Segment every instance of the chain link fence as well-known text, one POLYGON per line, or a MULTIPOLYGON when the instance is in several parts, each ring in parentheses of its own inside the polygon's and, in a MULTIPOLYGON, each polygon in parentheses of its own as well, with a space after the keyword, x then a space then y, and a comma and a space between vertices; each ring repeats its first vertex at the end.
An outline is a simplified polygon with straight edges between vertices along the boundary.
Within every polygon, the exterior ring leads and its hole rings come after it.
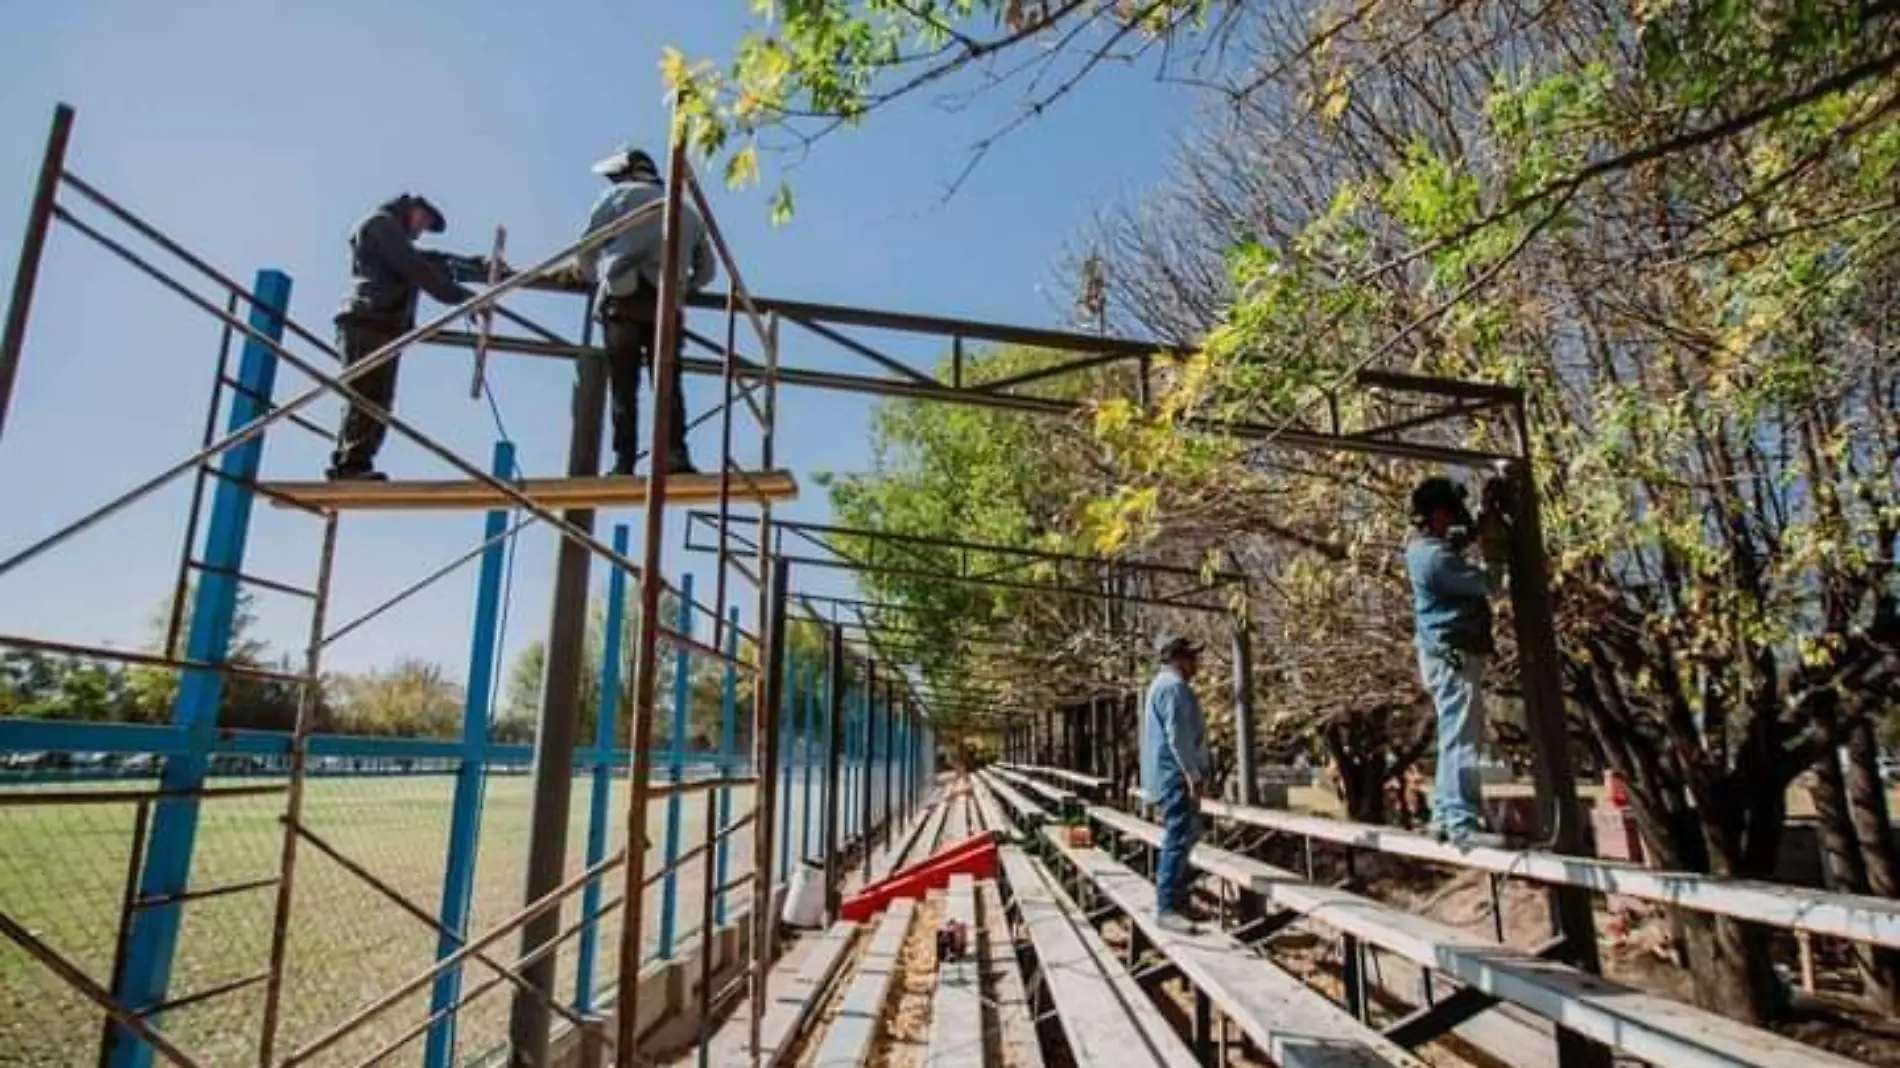
MULTIPOLYGON (((300 1049, 432 966, 439 933, 412 909, 439 916, 449 847, 456 775, 350 761, 307 778, 288 928, 276 1056, 300 1049)), ((257 795, 202 800, 188 887, 194 897, 183 905, 169 996, 212 994, 163 1015, 165 1035, 207 1066, 258 1062, 287 798, 281 790, 257 795)), ((94 783, 0 784, 0 911, 63 955, 101 988, 111 988, 141 809, 154 801, 71 802, 77 792, 148 794, 157 787, 155 760, 148 775, 94 783)), ((98 1065, 106 1014, 13 941, 0 939, 0 1068, 98 1065)), ((533 783, 524 764, 492 764, 483 778, 480 825, 468 931, 479 935, 515 915, 523 905, 533 783)), ((706 841, 707 792, 679 795, 675 854, 688 858, 674 874, 670 905, 665 874, 670 797, 655 797, 646 813, 645 961, 655 960, 669 937, 675 951, 698 938, 707 872, 718 853, 691 854, 706 841)), ((355 1065, 396 1046, 389 1063, 419 1064, 430 1018, 430 987, 425 985, 312 1058, 310 1065, 355 1065)), ((478 960, 465 964, 456 1034, 459 1059, 504 1046, 515 985, 478 960)), ((625 908, 602 908, 593 931, 592 1010, 611 1012, 625 908)), ((730 836, 724 873, 729 920, 751 907, 754 833, 748 826, 730 836)), ((791 769, 790 809, 779 820, 773 855, 777 881, 785 879, 781 858, 796 862, 806 847, 804 771, 791 769)), ((586 871, 594 779, 583 769, 572 789, 566 873, 570 879, 586 871)), ((575 931, 556 952, 556 996, 576 1005, 583 935, 575 931)), ((609 779, 606 855, 624 846, 628 781, 619 773, 609 779)), ((741 821, 754 810, 755 789, 731 788, 728 818, 741 821)), ((600 903, 617 903, 625 890, 625 872, 617 869, 600 878, 600 903)), ((521 951, 518 931, 496 942, 488 956, 512 967, 521 951)), ((695 756, 686 778, 747 772, 695 756)), ((560 907, 563 932, 583 922, 583 896, 576 893, 560 907)), ((285 784, 283 774, 212 780, 217 786, 285 784)), ((816 823, 823 791, 814 783, 810 804, 816 823)))

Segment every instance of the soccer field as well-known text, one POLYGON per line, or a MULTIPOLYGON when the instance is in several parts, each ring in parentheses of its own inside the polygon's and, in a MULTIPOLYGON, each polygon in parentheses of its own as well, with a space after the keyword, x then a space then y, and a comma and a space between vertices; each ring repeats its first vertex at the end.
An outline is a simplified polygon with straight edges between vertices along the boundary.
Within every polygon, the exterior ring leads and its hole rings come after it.
MULTIPOLYGON (((308 845, 299 848, 278 1054, 294 1049, 432 964, 437 940, 432 930, 308 845)), ((103 986, 109 981, 134 823, 132 805, 0 806, 0 907, 74 961, 103 986)), ((318 836, 433 914, 439 906, 454 779, 445 775, 312 778, 306 789, 305 822, 318 836)), ((0 940, 0 1067, 62 1068, 95 1065, 104 1015, 11 942, 0 940)), ((266 887, 186 905, 171 989, 178 997, 266 971, 276 888, 266 887)), ((207 802, 203 805, 191 886, 198 889, 270 877, 278 872, 285 798, 273 795, 207 802)), ((523 904, 531 779, 516 773, 487 778, 471 930, 485 932, 523 904)), ((265 987, 258 985, 167 1014, 164 1030, 178 1045, 207 1065, 255 1064, 265 987)), ((309 1063, 355 1065, 428 1018, 426 987, 309 1063)), ((510 985, 503 983, 467 1006, 461 1016, 459 1049, 466 1057, 505 1039, 510 985)), ((583 775, 574 781, 566 868, 571 876, 583 871, 592 782, 583 775)), ((676 889, 676 938, 698 928, 704 870, 697 860, 682 867, 676 889)), ((596 990, 612 983, 621 924, 618 910, 600 920, 596 990)), ((680 853, 703 840, 708 796, 695 793, 679 800, 680 853)), ((648 807, 649 872, 662 861, 669 803, 662 798, 648 807)), ((781 821, 795 858, 802 848, 802 778, 794 775, 791 809, 781 821)), ((578 935, 559 952, 557 990, 570 1001, 575 993, 578 935)), ((614 782, 608 852, 624 842, 626 783, 614 782)), ((648 889, 644 930, 649 953, 657 948, 663 885, 648 889)), ((732 836, 728 878, 752 870, 750 829, 732 836)), ((465 993, 493 976, 493 971, 473 961, 465 968, 465 993)), ((733 790, 730 812, 735 819, 751 810, 751 790, 733 790)), ((517 934, 496 943, 495 959, 509 962, 520 952, 517 934)), ((617 870, 604 879, 602 901, 618 897, 624 876, 617 870)), ((562 910, 563 928, 578 921, 578 894, 562 910)), ((389 1063, 418 1063, 420 1040, 389 1063)), ((749 887, 729 898, 735 909, 749 900, 749 887)))

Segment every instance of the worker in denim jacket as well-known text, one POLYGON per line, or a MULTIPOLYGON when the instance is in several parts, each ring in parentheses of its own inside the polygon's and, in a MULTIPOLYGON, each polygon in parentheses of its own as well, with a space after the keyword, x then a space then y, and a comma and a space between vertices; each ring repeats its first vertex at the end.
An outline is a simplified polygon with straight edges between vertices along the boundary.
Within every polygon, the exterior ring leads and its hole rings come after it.
POLYGON ((1424 479, 1411 494, 1411 517, 1417 533, 1406 548, 1405 561, 1414 601, 1417 653, 1422 679, 1436 709, 1436 768, 1432 816, 1433 833, 1441 840, 1464 846, 1478 844, 1483 830, 1479 761, 1484 725, 1482 678, 1493 649, 1491 599, 1500 592, 1509 536, 1499 508, 1487 505, 1475 521, 1466 506, 1464 489, 1447 478, 1424 479), (1475 536, 1483 564, 1473 564, 1464 553, 1475 536))
POLYGON ((1146 801, 1160 808, 1163 836, 1156 877, 1157 924, 1167 930, 1192 934, 1195 925, 1179 912, 1185 897, 1188 856, 1198 836, 1199 799, 1207 788, 1212 769, 1207 745, 1204 717, 1191 683, 1198 671, 1202 644, 1183 637, 1164 635, 1157 641, 1156 654, 1161 666, 1146 693, 1140 738, 1141 780, 1146 801))

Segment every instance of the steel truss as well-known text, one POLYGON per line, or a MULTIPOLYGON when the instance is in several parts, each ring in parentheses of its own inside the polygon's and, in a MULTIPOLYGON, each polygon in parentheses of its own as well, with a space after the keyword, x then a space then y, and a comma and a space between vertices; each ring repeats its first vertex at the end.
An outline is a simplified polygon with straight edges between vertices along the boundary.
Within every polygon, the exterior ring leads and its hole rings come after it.
MULTIPOLYGON (((0 431, 4 430, 42 252, 54 221, 94 241, 225 325, 232 335, 313 377, 317 387, 256 412, 133 490, 1 562, 0 577, 186 473, 232 485, 233 474, 209 466, 279 423, 305 426, 298 413, 322 395, 337 395, 360 405, 455 469, 561 534, 568 617, 593 556, 639 581, 641 610, 635 646, 627 827, 642 826, 650 797, 657 644, 664 640, 748 671, 755 686, 752 784, 759 800, 744 824, 754 831, 748 1037, 756 1057, 775 941, 773 852, 787 612, 794 566, 909 574, 1204 612, 1228 611, 1210 600, 1236 581, 1154 570, 1175 584, 1142 602, 1075 579, 1066 568, 1142 569, 1140 565, 985 545, 967 549, 1008 558, 1009 566, 984 572, 940 555, 965 548, 823 525, 783 523, 761 494, 755 519, 731 515, 732 495, 747 496, 746 474, 732 462, 733 414, 742 404, 758 423, 761 469, 773 468, 773 431, 780 387, 808 388, 1066 418, 1084 415, 1088 404, 1042 392, 1084 373, 1110 373, 1146 409, 1155 372, 1177 354, 1151 342, 765 297, 750 292, 679 143, 670 146, 666 197, 659 203, 664 240, 650 454, 660 456, 668 435, 677 342, 706 354, 681 358, 681 371, 720 377, 721 494, 710 550, 719 557, 712 644, 696 642, 659 622, 667 480, 661 464, 648 481, 641 560, 595 538, 589 509, 558 514, 515 486, 506 470, 486 471, 395 415, 364 403, 352 384, 408 346, 426 342, 493 353, 572 358, 599 352, 585 334, 575 343, 498 306, 507 293, 527 289, 587 294, 563 269, 572 259, 639 222, 639 214, 621 219, 428 321, 340 374, 296 355, 279 340, 285 329, 333 362, 336 352, 266 299, 229 279, 65 169, 72 112, 64 107, 54 117, 0 344, 0 431), (67 188, 220 286, 224 303, 208 300, 58 203, 67 188), (728 293, 687 297, 679 292, 680 216, 688 197, 703 219, 730 284, 728 293), (972 380, 971 345, 1026 345, 1049 353, 1048 365, 1000 379, 972 380), (740 657, 729 634, 727 568, 753 584, 758 596, 752 656, 740 657), (934 340, 950 349, 947 371, 920 370, 856 333, 865 331, 934 340), (846 374, 780 360, 792 332, 868 369, 846 374), (673 310, 682 304, 724 311, 723 341, 689 330, 673 310), (498 315, 526 334, 449 329, 475 312, 498 315), (1017 577, 1037 565, 1056 575, 1050 584, 1017 577), (752 355, 737 343, 741 320, 751 329, 752 355), (879 547, 859 557, 857 543, 879 547)), ((1319 424, 1294 418, 1277 425, 1196 416, 1181 425, 1259 446, 1506 470, 1516 484, 1512 589, 1547 828, 1558 850, 1575 850, 1583 827, 1563 735, 1541 524, 1527 463, 1523 398, 1514 388, 1363 371, 1349 384, 1380 420, 1369 430, 1341 426, 1336 402, 1319 424), (1442 444, 1447 427, 1479 421, 1515 447, 1493 452, 1442 444), (1429 428, 1441 440, 1407 438, 1429 428)), ((304 1062, 398 1000, 472 957, 518 989, 511 1032, 519 1056, 542 1059, 552 1010, 552 951, 568 937, 557 920, 562 903, 618 868, 624 879, 620 982, 610 1028, 597 1016, 582 1031, 622 1068, 636 1064, 647 864, 644 850, 627 850, 593 861, 579 877, 560 879, 559 850, 545 851, 542 807, 566 812, 565 786, 555 796, 538 785, 530 894, 519 912, 488 932, 464 935, 434 966, 285 1056, 274 1053, 275 1009, 268 1010, 260 1066, 282 1068, 304 1062), (487 948, 516 930, 525 931, 519 959, 490 958, 487 948)), ((313 680, 318 676, 336 513, 317 511, 325 532, 288 798, 269 988, 277 997, 298 843, 311 844, 299 817, 313 680)), ((929 703, 889 655, 865 663, 866 690, 883 693, 887 732, 902 703, 929 703)), ((129 1003, 113 991, 103 1006, 127 1030, 123 1048, 155 1047, 178 1064, 194 1062, 158 1041, 146 1003, 129 1003)), ((1557 897, 1571 960, 1594 970, 1596 955, 1587 894, 1557 897)), ((835 776, 845 676, 845 624, 831 623, 829 767, 835 776)), ((1251 724, 1246 620, 1235 622, 1236 705, 1251 724)), ((583 363, 576 407, 598 425, 600 360, 583 363)), ((1567 1032, 1560 1032, 1565 1068, 1605 1063, 1567 1032)), ((551 782, 571 771, 571 748, 537 752, 551 782)), ((14 938, 62 975, 70 965, 48 947, 14 938)), ((201 789, 155 802, 155 813, 209 796, 201 789)), ((223 658, 215 651, 176 665, 203 674, 223 658)), ((826 813, 829 846, 839 844, 836 798, 826 813)), ((884 634, 861 615, 862 634, 875 653, 884 634)), ((690 551, 705 552, 704 519, 696 517, 690 551)), ((701 971, 701 1021, 715 998, 701 971)), ((577 420, 573 457, 582 456, 588 435, 577 420)), ((265 492, 241 471, 235 480, 245 492, 265 492)), ((835 896, 836 850, 826 856, 835 896)))

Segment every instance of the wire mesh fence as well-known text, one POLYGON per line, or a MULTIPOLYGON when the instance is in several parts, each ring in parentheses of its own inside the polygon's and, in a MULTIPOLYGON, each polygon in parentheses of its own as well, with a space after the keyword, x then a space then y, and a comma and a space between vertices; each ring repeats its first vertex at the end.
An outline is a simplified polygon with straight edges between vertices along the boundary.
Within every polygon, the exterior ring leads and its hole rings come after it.
MULTIPOLYGON (((457 777, 446 769, 409 770, 367 756, 334 762, 307 778, 287 934, 277 1056, 296 1051, 432 965, 440 942, 431 918, 440 917, 457 777)), ((215 994, 163 1014, 165 1035, 208 1065, 257 1063, 287 804, 282 791, 201 801, 187 893, 181 916, 169 997, 215 994)), ((112 988, 141 802, 21 804, 23 797, 120 792, 150 795, 158 780, 143 776, 100 782, 0 783, 0 910, 62 954, 101 988, 112 988)), ((754 829, 745 825, 727 836, 725 850, 707 849, 707 793, 652 797, 645 817, 644 962, 687 948, 703 928, 707 869, 724 892, 726 922, 736 922, 752 905, 754 829)), ((99 1064, 105 1014, 13 942, 0 939, 0 1068, 99 1064)), ((467 932, 483 934, 519 911, 523 904, 534 781, 514 758, 489 765, 481 782, 480 817, 467 932)), ((566 937, 555 954, 555 996, 578 1011, 611 1012, 618 973, 625 873, 617 869, 599 878, 597 922, 566 937), (584 945, 591 941, 590 982, 580 983, 584 945)), ((390 1063, 419 1063, 432 1012, 427 984, 306 1062, 312 1065, 357 1065, 400 1044, 390 1063)), ((791 752, 772 853, 776 882, 786 878, 785 864, 822 845, 823 768, 817 752, 791 752)), ((465 964, 455 1031, 458 1061, 504 1046, 515 986, 479 960, 465 964)), ((583 766, 572 784, 565 870, 569 879, 587 870, 596 778, 583 766)), ((606 777, 604 856, 624 847, 629 783, 622 762, 606 777)), ((742 761, 691 753, 684 762, 685 779, 749 773, 742 761)), ((738 785, 711 812, 740 823, 756 810, 757 790, 738 785)), ((487 956, 511 967, 522 950, 518 931, 498 941, 487 956)), ((560 906, 563 932, 583 923, 585 898, 578 892, 560 906)), ((286 783, 280 768, 275 774, 213 780, 219 787, 286 783)), ((662 758, 654 782, 670 778, 662 758)))

